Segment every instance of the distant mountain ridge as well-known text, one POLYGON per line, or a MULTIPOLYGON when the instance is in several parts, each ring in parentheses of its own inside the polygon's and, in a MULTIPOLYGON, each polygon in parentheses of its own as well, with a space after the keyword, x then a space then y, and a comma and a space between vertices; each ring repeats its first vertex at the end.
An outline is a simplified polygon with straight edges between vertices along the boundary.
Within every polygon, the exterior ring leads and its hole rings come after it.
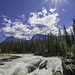
MULTIPOLYGON (((38 41, 40 38, 40 40, 44 40, 42 39, 46 36, 42 34, 38 34, 34 35, 30 40, 26 40, 29 41, 33 40, 38 41)), ((22 40, 23 39, 19 39, 12 36, 8 37, 2 42, 12 42, 10 41, 17 42, 22 40)))
POLYGON ((18 39, 12 36, 8 37, 2 42, 11 42, 12 41, 13 42, 17 42, 21 39, 18 39))
POLYGON ((46 36, 42 34, 37 34, 33 36, 31 40, 39 41, 38 40, 40 39, 41 40, 44 40, 42 39, 46 36))
MULTIPOLYGON (((34 35, 30 40, 26 40, 28 41, 35 40, 33 41, 43 40, 45 37, 45 35, 41 34, 38 34, 34 35)), ((14 42, 17 42, 22 40, 24 39, 19 39, 12 36, 8 37, 2 42, 12 42, 10 41, 14 42)), ((70 39, 72 37, 70 34, 70 39)), ((46 37, 47 38, 48 38, 47 34, 46 37)), ((61 36, 64 37, 65 39, 65 36, 61 36)), ((62 38, 61 38, 62 40, 64 39, 62 38)), ((59 36, 58 35, 58 37, 59 37, 59 36)))

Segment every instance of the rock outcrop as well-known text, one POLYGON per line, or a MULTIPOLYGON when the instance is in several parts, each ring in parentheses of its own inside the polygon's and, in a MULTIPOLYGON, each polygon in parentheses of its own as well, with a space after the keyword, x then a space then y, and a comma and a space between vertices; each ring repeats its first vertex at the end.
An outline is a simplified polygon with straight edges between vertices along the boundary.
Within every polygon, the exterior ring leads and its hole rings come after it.
POLYGON ((75 61, 71 59, 63 59, 62 63, 63 69, 63 74, 66 75, 75 75, 75 61))
POLYGON ((39 65, 39 69, 41 69, 46 68, 47 70, 46 66, 48 62, 47 60, 43 62, 39 65))
POLYGON ((37 61, 30 62, 28 66, 26 66, 26 67, 28 71, 28 73, 32 72, 38 68, 40 63, 43 61, 40 60, 35 60, 37 61))
POLYGON ((0 61, 0 65, 4 65, 5 63, 2 62, 9 62, 13 60, 14 59, 23 58, 21 56, 17 56, 7 55, 3 55, 5 56, 1 56, 0 61))
POLYGON ((59 70, 60 71, 56 71, 53 75, 63 75, 61 71, 59 70))
POLYGON ((47 63, 48 61, 47 60, 43 62, 40 60, 36 61, 33 61, 31 64, 30 62, 28 66, 26 66, 26 67, 28 71, 28 73, 30 73, 37 69, 37 68, 41 69, 46 68, 47 63))

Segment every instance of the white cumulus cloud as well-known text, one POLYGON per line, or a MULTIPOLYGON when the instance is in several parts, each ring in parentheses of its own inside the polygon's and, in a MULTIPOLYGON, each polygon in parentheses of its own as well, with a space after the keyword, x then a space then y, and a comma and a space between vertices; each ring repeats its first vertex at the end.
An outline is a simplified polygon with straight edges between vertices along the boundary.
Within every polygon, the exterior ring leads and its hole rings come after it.
MULTIPOLYGON (((30 19, 28 21, 31 25, 31 26, 35 27, 33 29, 33 31, 35 31, 36 28, 37 33, 41 34, 39 33, 43 34, 48 33, 51 31, 55 32, 52 34, 57 34, 58 30, 57 26, 56 26, 59 21, 59 17, 58 19, 59 14, 57 13, 51 13, 53 12, 57 9, 54 9, 52 10, 52 7, 51 9, 52 11, 50 12, 47 11, 46 8, 43 7, 42 13, 41 11, 42 17, 40 19, 40 15, 37 13, 40 13, 40 12, 35 13, 37 12, 31 13, 29 13, 33 16, 28 18, 30 19)), ((35 33, 36 32, 34 32, 34 33, 35 33)))
POLYGON ((55 9, 51 8, 49 11, 53 13, 56 9, 54 8, 55 9))
MULTIPOLYGON (((60 20, 59 17, 59 13, 55 13, 55 10, 57 9, 52 9, 52 8, 48 10, 50 11, 47 11, 47 9, 43 7, 42 10, 43 11, 37 12, 31 12, 28 20, 29 25, 25 23, 22 22, 25 22, 26 18, 24 14, 20 16, 19 17, 18 15, 19 19, 15 19, 13 22, 11 19, 7 19, 6 16, 2 16, 4 17, 4 22, 2 23, 6 26, 2 28, 1 27, 1 31, 6 35, 4 36, 14 36, 15 38, 24 39, 22 38, 28 39, 32 38, 33 35, 38 34, 46 34, 50 33, 50 30, 54 35, 58 35, 58 29, 57 25, 60 20)), ((72 27, 69 27, 67 30, 69 33, 71 29, 72 31, 72 27)), ((63 34, 63 30, 61 30, 62 35, 63 34)))

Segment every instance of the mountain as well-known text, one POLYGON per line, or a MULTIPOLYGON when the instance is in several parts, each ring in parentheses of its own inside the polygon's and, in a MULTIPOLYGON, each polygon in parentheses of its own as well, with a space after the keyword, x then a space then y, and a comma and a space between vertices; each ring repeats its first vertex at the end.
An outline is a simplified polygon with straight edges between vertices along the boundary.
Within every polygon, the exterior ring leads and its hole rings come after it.
MULTIPOLYGON (((42 34, 37 34, 33 36, 32 39, 26 41, 30 41, 33 40, 38 41, 39 39, 42 40, 44 40, 42 39, 46 36, 42 34)), ((23 39, 18 39, 12 36, 8 37, 2 42, 9 42, 13 41, 14 42, 18 42, 20 40, 21 41, 23 39)))
POLYGON ((37 34, 33 36, 31 40, 39 41, 38 40, 40 39, 41 40, 44 40, 42 39, 46 36, 42 34, 37 34))
POLYGON ((18 39, 12 36, 8 37, 2 42, 11 42, 12 41, 13 42, 17 42, 21 39, 18 39))

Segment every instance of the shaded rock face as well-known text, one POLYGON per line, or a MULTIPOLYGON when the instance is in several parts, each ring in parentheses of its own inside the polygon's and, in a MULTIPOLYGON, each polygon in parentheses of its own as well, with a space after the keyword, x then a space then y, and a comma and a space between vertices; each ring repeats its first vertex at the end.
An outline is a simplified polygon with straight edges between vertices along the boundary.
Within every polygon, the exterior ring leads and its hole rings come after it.
POLYGON ((37 67, 35 66, 28 66, 27 69, 28 69, 28 73, 30 73, 37 69, 37 67))
POLYGON ((4 65, 4 63, 0 62, 0 65, 4 65))
POLYGON ((63 71, 64 75, 75 75, 75 61, 71 59, 65 59, 62 61, 63 71))
POLYGON ((34 52, 34 55, 36 55, 40 56, 45 54, 46 53, 41 51, 38 51, 34 52))
POLYGON ((53 74, 56 75, 63 75, 61 71, 57 71, 53 74))
POLYGON ((46 68, 47 70, 46 66, 48 61, 47 60, 39 65, 39 69, 41 69, 46 68))
POLYGON ((46 68, 47 62, 47 60, 43 62, 40 60, 35 63, 34 62, 29 64, 31 64, 31 65, 26 67, 28 71, 28 73, 30 73, 37 69, 37 68, 41 69, 46 68))
POLYGON ((35 61, 31 63, 30 64, 30 65, 26 67, 28 71, 28 73, 30 73, 37 69, 39 66, 39 65, 42 61, 40 59, 39 61, 35 61))
POLYGON ((34 54, 35 55, 46 57, 57 56, 62 56, 59 54, 55 55, 55 53, 51 53, 47 51, 35 51, 34 54))

